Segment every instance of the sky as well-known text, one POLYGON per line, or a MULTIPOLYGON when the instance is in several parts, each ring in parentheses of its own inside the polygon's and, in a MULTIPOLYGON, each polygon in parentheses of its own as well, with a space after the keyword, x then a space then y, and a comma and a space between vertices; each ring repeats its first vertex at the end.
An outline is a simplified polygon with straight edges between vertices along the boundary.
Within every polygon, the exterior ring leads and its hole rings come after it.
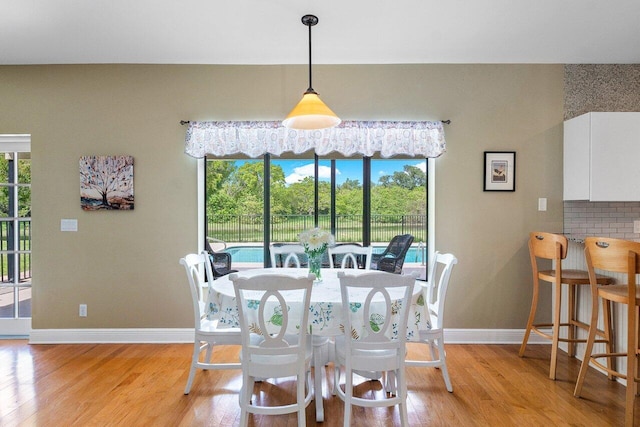
MULTIPOLYGON (((281 166, 284 172, 286 184, 290 184, 301 181, 308 176, 313 176, 314 170, 313 160, 309 159, 289 160, 281 160, 273 159, 272 164, 281 166)), ((409 165, 416 166, 426 173, 426 160, 396 159, 385 159, 383 160, 372 160, 371 164, 372 172, 372 178, 376 183, 378 178, 385 175, 391 175, 397 171, 402 171, 404 165, 409 165)), ((356 180, 362 184, 362 162, 360 158, 355 160, 336 160, 336 180, 338 185, 344 183, 347 179, 356 180)), ((319 176, 320 180, 330 181, 330 160, 320 160, 319 171, 319 176)), ((241 166, 245 161, 236 161, 236 166, 241 166)))

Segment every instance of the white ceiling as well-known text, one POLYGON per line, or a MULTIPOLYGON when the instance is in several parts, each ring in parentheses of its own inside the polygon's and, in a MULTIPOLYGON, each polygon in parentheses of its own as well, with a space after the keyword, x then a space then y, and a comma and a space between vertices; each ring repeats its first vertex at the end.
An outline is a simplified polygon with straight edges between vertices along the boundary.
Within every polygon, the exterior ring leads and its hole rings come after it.
POLYGON ((320 23, 312 29, 314 64, 457 63, 640 63, 640 0, 289 0, 0 0, 0 64, 128 63, 207 64, 305 64, 308 60, 308 29, 300 22, 303 14, 316 14, 320 23))

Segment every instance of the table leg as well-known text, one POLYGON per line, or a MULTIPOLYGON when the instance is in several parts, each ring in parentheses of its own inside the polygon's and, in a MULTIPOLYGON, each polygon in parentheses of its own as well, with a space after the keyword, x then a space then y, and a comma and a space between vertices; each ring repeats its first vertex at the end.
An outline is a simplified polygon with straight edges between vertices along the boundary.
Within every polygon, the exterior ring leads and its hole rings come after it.
POLYGON ((328 348, 329 338, 327 337, 312 335, 313 353, 314 377, 314 394, 316 410, 316 422, 324 422, 323 392, 322 383, 323 370, 326 363, 328 363, 328 348))

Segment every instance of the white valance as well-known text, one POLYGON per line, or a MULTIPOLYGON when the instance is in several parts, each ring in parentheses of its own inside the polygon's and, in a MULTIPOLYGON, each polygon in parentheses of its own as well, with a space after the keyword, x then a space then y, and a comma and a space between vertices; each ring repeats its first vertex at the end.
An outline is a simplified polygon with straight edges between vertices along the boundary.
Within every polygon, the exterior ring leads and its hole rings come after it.
POLYGON ((298 154, 313 150, 319 157, 335 151, 347 157, 356 154, 371 157, 378 152, 384 158, 396 155, 405 155, 429 158, 440 157, 446 150, 443 126, 441 121, 345 121, 333 128, 318 130, 297 130, 285 128, 280 121, 198 121, 190 123, 186 134, 185 153, 193 157, 200 158, 210 155, 220 157, 241 153, 254 158, 268 153, 278 156, 286 152, 298 154))

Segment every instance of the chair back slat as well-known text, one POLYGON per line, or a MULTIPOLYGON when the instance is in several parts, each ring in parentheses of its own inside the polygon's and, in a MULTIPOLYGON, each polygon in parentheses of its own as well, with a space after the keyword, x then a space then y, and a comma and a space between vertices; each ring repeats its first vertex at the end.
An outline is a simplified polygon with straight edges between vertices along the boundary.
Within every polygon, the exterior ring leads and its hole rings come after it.
POLYGON ((423 287, 423 297, 430 316, 438 324, 432 324, 431 327, 436 328, 441 328, 443 323, 445 300, 453 267, 457 264, 458 260, 453 254, 449 253, 443 254, 435 251, 433 258, 428 282, 423 287))
POLYGON ((358 258, 364 258, 362 264, 364 269, 370 269, 372 253, 372 246, 363 247, 355 244, 343 244, 328 248, 330 268, 337 268, 335 264, 336 262, 340 262, 339 268, 345 269, 346 268, 359 268, 360 263, 358 262, 358 258))
POLYGON ((636 242, 625 240, 612 238, 598 237, 589 237, 585 239, 585 255, 590 262, 593 268, 611 272, 624 273, 640 274, 640 264, 630 260, 635 258, 635 254, 640 254, 640 242, 636 242))
POLYGON ((287 244, 283 245, 271 245, 270 248, 271 268, 281 267, 285 268, 290 267, 301 268, 301 263, 300 256, 305 253, 303 245, 293 244, 287 244), (277 262, 283 258, 285 259, 281 262, 277 262))
POLYGON ((210 281, 205 281, 205 277, 213 277, 208 253, 205 251, 199 254, 188 254, 179 261, 184 266, 188 281, 192 300, 195 324, 196 329, 200 329, 202 320, 206 318, 206 306, 210 289, 210 281))
POLYGON ((557 253, 557 245, 560 244, 560 259, 565 259, 567 255, 568 245, 568 239, 563 235, 545 232, 530 232, 529 244, 530 252, 534 257, 552 260, 556 259, 557 253))

